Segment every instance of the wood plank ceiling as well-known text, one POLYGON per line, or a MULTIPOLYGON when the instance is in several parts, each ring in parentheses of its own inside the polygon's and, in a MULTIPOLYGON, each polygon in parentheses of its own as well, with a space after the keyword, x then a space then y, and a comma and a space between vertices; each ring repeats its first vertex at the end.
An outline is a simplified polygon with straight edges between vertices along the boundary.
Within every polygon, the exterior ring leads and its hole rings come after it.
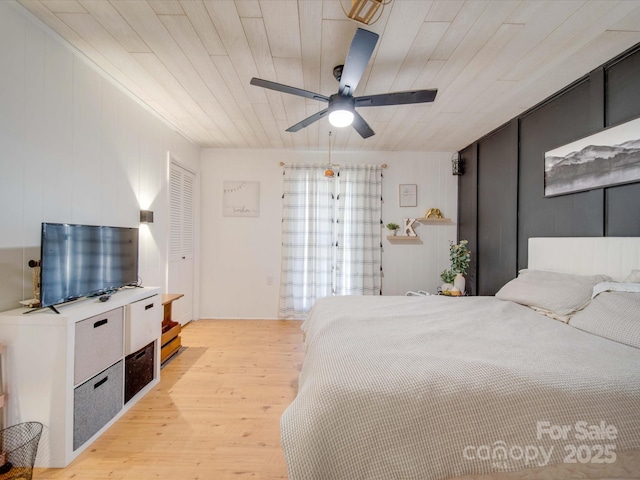
POLYGON ((391 0, 375 23, 366 27, 345 17, 351 0, 19 0, 22 5, 197 145, 218 148, 249 148, 326 149, 329 129, 333 129, 337 150, 452 151, 462 148, 640 41, 640 1, 534 0, 513 1, 453 0, 391 0), (439 88, 433 104, 367 108, 359 111, 377 134, 364 141, 352 128, 336 129, 325 118, 294 134, 285 129, 326 106, 316 101, 266 90, 248 84, 254 76, 328 95, 338 91, 332 72, 334 66, 343 63, 357 26, 379 33, 381 38, 355 95, 412 89, 439 88))

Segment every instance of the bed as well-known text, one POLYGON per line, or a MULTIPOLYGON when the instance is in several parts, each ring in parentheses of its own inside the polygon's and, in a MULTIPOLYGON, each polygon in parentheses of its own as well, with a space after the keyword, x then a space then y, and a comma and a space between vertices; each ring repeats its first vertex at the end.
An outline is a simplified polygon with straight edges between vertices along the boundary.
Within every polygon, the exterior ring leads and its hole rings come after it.
POLYGON ((386 479, 479 479, 640 478, 640 238, 538 238, 529 240, 529 266, 494 297, 447 297, 441 296, 331 297, 318 301, 303 326, 306 353, 299 379, 298 395, 281 418, 281 439, 290 479, 386 479))

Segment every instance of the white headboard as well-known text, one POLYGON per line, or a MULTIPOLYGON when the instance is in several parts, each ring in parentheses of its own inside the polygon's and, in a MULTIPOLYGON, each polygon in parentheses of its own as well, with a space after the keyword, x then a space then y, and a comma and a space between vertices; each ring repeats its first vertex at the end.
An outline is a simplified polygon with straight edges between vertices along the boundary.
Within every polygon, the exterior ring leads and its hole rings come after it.
POLYGON ((625 279, 632 269, 640 269, 640 237, 560 237, 556 238, 530 238, 528 245, 528 269, 546 270, 583 275, 602 274, 607 274, 617 281, 621 281, 625 279))

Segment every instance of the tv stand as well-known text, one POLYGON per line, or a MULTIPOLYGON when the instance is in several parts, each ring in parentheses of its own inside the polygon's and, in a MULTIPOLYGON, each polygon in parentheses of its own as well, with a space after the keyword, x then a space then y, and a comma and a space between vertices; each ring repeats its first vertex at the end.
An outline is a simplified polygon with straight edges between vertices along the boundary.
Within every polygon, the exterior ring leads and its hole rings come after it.
POLYGON ((0 343, 7 347, 6 359, 2 358, 7 387, 7 424, 11 425, 29 421, 38 421, 44 425, 46 434, 41 438, 36 459, 36 467, 65 467, 110 427, 133 405, 154 387, 160 380, 160 345, 162 314, 161 290, 153 286, 119 291, 112 296, 109 302, 102 302, 97 298, 87 298, 69 304, 57 305, 56 314, 46 308, 28 315, 23 315, 25 308, 0 313, 0 343))

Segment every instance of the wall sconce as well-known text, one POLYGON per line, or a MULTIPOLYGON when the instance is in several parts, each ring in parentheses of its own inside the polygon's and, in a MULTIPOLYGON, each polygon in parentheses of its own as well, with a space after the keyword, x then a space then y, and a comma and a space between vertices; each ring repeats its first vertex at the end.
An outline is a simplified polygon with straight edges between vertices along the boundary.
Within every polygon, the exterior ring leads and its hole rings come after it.
POLYGON ((452 163, 452 175, 463 175, 465 170, 465 165, 464 158, 457 152, 453 154, 451 161, 452 163))
POLYGON ((140 213, 140 223, 144 223, 149 224, 154 222, 154 212, 149 210, 141 210, 140 213))

